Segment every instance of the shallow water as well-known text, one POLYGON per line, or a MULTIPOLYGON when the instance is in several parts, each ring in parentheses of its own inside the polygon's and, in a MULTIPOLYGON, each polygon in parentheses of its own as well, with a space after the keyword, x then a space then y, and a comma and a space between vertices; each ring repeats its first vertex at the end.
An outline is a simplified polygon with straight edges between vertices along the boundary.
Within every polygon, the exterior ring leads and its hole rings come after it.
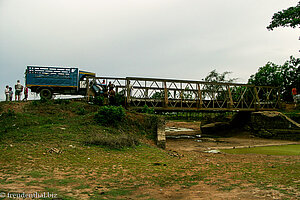
POLYGON ((169 139, 192 139, 201 138, 201 135, 166 135, 166 138, 169 139))
POLYGON ((186 128, 180 127, 166 127, 165 130, 165 132, 183 132, 192 131, 196 131, 193 129, 186 128))

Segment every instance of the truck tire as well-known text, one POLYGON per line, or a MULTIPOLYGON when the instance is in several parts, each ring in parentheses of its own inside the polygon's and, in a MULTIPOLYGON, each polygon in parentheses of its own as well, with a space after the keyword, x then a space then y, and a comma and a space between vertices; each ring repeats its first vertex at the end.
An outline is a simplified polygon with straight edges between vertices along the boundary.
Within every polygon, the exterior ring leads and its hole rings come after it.
POLYGON ((51 99, 52 97, 52 91, 49 89, 45 89, 47 88, 43 89, 40 91, 40 95, 41 99, 51 99))

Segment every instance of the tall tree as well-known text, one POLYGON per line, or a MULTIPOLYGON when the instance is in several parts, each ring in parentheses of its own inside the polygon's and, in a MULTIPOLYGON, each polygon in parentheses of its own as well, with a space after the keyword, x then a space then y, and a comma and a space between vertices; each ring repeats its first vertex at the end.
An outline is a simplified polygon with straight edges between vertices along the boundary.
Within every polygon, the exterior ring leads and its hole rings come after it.
POLYGON ((272 20, 269 26, 267 26, 268 31, 269 30, 273 30, 274 28, 281 27, 290 27, 295 28, 298 26, 300 26, 300 1, 299 1, 297 6, 288 8, 278 12, 273 15, 272 20))
POLYGON ((207 82, 229 82, 229 83, 233 82, 237 80, 237 78, 227 78, 227 75, 231 74, 233 72, 224 71, 226 72, 220 73, 215 70, 214 70, 210 72, 209 73, 205 78, 204 80, 207 82))
POLYGON ((296 87, 299 92, 300 90, 300 58, 295 58, 291 55, 290 60, 286 61, 283 65, 278 65, 271 62, 269 62, 264 66, 259 68, 258 72, 255 74, 250 76, 249 80, 248 81, 249 84, 253 84, 259 86, 271 86, 280 87, 281 89, 281 94, 282 98, 286 101, 292 101, 292 97, 291 92, 292 88, 296 87))
MULTIPOLYGON (((207 90, 203 93, 204 97, 205 98, 209 98, 213 99, 224 100, 226 97, 225 92, 226 94, 227 90, 226 86, 222 85, 210 84, 206 84, 205 86, 205 90, 207 90)), ((227 71, 220 73, 215 70, 214 70, 210 72, 209 73, 205 78, 204 80, 205 82, 218 83, 231 83, 237 80, 237 78, 228 78, 227 76, 232 73, 227 71)))

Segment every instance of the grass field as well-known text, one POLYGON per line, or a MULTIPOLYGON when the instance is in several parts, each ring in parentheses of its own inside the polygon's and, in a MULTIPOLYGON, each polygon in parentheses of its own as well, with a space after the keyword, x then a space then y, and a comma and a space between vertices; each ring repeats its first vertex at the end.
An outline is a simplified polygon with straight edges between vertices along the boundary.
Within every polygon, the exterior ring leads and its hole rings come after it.
POLYGON ((256 154, 275 155, 287 155, 291 156, 293 155, 300 156, 300 145, 298 144, 296 145, 290 145, 272 146, 260 147, 244 148, 228 149, 220 150, 223 152, 233 154, 256 154))
MULTIPOLYGON (((214 196, 206 195, 235 195, 234 197, 244 199, 273 199, 294 199, 299 198, 300 157, 296 155, 282 156, 273 156, 252 154, 248 155, 216 154, 210 154, 199 152, 179 152, 183 156, 175 157, 168 151, 157 148, 153 143, 147 132, 139 122, 144 120, 141 114, 129 113, 134 120, 116 127, 99 125, 93 118, 98 107, 79 102, 14 103, 0 103, 0 193, 21 193, 48 192, 57 194, 57 198, 66 199, 184 199, 189 199, 190 192, 196 192, 200 189, 208 192, 201 197, 214 199, 214 196), (106 146, 92 145, 85 143, 86 139, 95 134, 135 134, 140 138, 141 144, 137 146, 118 149, 112 149, 106 146)), ((198 191, 197 195, 202 195, 198 191)))

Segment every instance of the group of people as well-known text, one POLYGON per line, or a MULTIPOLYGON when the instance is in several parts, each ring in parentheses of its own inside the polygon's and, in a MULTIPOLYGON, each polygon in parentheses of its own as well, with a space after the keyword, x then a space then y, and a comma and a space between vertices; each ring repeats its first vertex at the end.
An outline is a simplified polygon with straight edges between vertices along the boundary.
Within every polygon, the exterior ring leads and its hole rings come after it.
MULTIPOLYGON (((21 96, 24 89, 24 97, 23 101, 27 101, 28 97, 28 88, 23 86, 20 82, 20 80, 17 80, 17 82, 15 86, 15 101, 19 101, 21 100, 21 96)), ((6 102, 7 101, 12 101, 13 99, 13 95, 14 93, 12 87, 10 87, 7 85, 5 89, 6 102)))
POLYGON ((106 85, 105 80, 103 80, 101 84, 103 86, 105 86, 104 97, 108 97, 108 101, 110 102, 107 102, 111 105, 115 105, 115 98, 116 92, 114 91, 114 87, 115 87, 113 83, 109 82, 107 86, 106 85))

